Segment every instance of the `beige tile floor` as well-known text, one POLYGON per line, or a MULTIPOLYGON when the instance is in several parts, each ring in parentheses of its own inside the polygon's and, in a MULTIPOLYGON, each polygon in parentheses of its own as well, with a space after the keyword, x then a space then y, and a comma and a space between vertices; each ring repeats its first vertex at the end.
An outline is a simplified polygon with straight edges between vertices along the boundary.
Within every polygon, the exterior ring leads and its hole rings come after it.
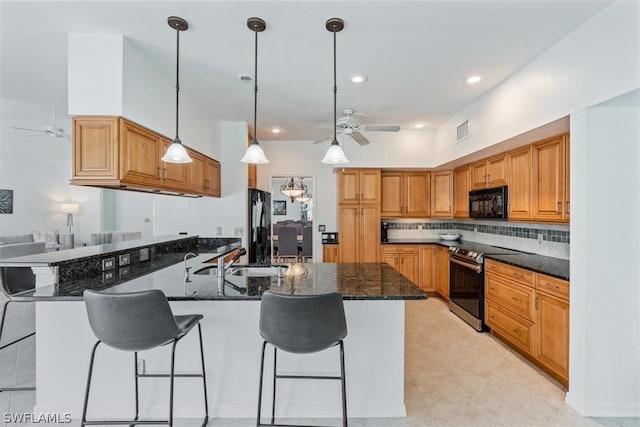
MULTIPOLYGON (((406 306, 406 361, 405 394, 408 415, 406 419, 352 419, 349 424, 354 427, 493 426, 552 426, 565 427, 599 426, 622 427, 640 426, 640 419, 620 418, 584 418, 564 403, 562 387, 488 333, 478 333, 448 311, 447 305, 436 297, 421 301, 407 301, 406 306)), ((34 351, 33 340, 29 339, 16 346, 0 351, 0 384, 5 385, 9 382, 23 384, 33 383, 33 371, 34 351)), ((0 393, 0 425, 4 425, 4 413, 31 412, 36 398, 33 392, 0 393)), ((30 304, 13 304, 7 327, 15 334, 33 327, 33 310, 30 304)), ((255 425, 255 420, 239 419, 212 419, 208 425, 223 427, 242 427, 255 425)), ((281 420, 303 424, 340 425, 339 420, 281 420)), ((198 426, 195 420, 177 420, 176 426, 198 426)), ((34 426, 43 427, 45 423, 19 424, 20 427, 34 426)), ((72 422, 66 426, 77 426, 80 422, 72 422)))

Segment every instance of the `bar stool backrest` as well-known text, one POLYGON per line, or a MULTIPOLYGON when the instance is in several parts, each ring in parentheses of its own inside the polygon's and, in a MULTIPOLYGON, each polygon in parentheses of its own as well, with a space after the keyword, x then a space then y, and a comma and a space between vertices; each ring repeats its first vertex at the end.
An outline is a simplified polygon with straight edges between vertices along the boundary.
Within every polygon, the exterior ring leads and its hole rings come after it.
POLYGON ((262 294, 259 326, 262 337, 277 348, 288 352, 301 354, 318 352, 338 344, 347 334, 347 328, 342 297, 338 292, 318 295, 292 295, 278 294, 268 291, 262 294))
POLYGON ((180 336, 181 331, 177 324, 165 295, 160 289, 127 293, 106 293, 87 290, 83 293, 90 325, 96 337, 105 344, 114 348, 127 351, 143 351, 162 345, 180 336))

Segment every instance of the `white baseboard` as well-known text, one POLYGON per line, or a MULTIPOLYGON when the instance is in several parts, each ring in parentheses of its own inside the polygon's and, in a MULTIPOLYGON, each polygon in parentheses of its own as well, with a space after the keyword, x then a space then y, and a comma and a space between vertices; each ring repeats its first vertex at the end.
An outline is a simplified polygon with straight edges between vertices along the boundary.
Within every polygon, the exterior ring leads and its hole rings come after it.
POLYGON ((640 404, 616 405, 607 404, 603 405, 585 405, 583 401, 576 398, 574 394, 568 392, 564 401, 581 415, 587 417, 640 417, 640 404))

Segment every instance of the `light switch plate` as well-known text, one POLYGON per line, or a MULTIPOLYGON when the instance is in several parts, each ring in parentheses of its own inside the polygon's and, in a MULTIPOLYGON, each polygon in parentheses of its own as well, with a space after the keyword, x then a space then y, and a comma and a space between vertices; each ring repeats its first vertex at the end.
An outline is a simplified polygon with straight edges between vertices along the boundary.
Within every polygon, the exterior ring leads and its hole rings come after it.
POLYGON ((149 259, 149 248, 141 248, 139 251, 139 258, 141 262, 150 260, 149 259))
POLYGON ((319 225, 318 226, 318 230, 319 232, 323 232, 326 231, 326 226, 323 224, 319 225))

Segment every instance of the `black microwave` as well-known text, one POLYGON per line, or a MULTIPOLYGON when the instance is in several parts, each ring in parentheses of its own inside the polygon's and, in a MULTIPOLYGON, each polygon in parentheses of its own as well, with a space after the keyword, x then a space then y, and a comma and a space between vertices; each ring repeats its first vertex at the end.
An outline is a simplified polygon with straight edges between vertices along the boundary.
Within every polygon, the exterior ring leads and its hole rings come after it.
POLYGON ((500 220, 507 220, 508 212, 508 186, 499 187, 479 190, 474 190, 469 192, 469 214, 470 218, 500 220))

